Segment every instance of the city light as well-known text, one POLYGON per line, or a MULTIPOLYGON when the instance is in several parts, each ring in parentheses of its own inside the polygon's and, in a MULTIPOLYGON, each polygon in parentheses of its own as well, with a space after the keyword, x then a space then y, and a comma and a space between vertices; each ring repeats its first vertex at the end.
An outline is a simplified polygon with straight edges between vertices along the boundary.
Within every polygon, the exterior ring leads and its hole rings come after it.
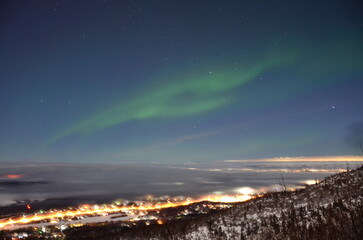
POLYGON ((137 211, 148 211, 161 209, 166 208, 190 205, 190 204, 204 201, 215 202, 228 203, 241 202, 249 200, 254 196, 247 194, 241 194, 236 196, 222 195, 209 195, 195 200, 188 197, 185 201, 175 202, 171 202, 169 198, 166 202, 160 203, 144 202, 137 205, 125 206, 107 205, 83 205, 75 210, 61 210, 45 212, 41 214, 36 214, 27 215, 22 217, 6 219, 0 219, 0 229, 10 225, 12 226, 16 225, 27 224, 40 221, 47 220, 54 223, 59 222, 55 219, 59 219, 67 217, 71 217, 96 214, 103 215, 110 213, 123 212, 131 212, 130 215, 133 215, 132 212, 137 211))

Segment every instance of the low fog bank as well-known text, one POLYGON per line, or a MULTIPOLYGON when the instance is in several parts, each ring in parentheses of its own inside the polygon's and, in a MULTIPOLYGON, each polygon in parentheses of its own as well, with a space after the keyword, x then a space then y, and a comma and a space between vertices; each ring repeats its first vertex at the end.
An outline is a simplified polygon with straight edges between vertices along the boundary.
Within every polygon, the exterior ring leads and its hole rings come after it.
POLYGON ((144 164, 81 164, 59 163, 0 163, 0 206, 7 206, 21 201, 48 200, 54 201, 58 199, 64 203, 71 199, 78 203, 86 202, 90 203, 123 199, 136 200, 148 194, 159 196, 165 195, 176 196, 187 196, 196 197, 213 193, 222 194, 236 194, 240 188, 246 187, 253 188, 256 192, 278 190, 281 180, 281 172, 287 185, 292 186, 302 185, 308 180, 321 179, 338 171, 342 171, 348 167, 354 168, 359 163, 337 162, 295 162, 291 163, 271 162, 255 162, 219 162, 204 164, 197 164, 193 163, 174 165, 144 164))

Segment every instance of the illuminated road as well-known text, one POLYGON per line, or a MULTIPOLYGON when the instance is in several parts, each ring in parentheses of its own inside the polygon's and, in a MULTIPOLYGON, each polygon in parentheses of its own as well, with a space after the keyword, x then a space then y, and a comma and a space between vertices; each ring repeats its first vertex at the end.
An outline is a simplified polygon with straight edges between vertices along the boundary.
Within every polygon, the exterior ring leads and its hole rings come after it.
POLYGON ((137 206, 134 205, 130 206, 120 206, 112 205, 105 207, 94 206, 84 205, 80 207, 76 210, 66 210, 52 211, 41 214, 35 214, 23 216, 24 217, 14 218, 0 219, 0 229, 17 228, 22 225, 27 224, 33 223, 45 220, 54 221, 58 221, 55 219, 61 219, 65 217, 74 217, 78 216, 87 215, 122 212, 129 213, 135 211, 147 211, 180 206, 185 206, 194 203, 203 201, 218 202, 228 203, 237 202, 241 202, 249 200, 254 197, 250 195, 245 194, 243 195, 232 196, 224 195, 212 195, 195 200, 189 199, 185 201, 179 202, 168 202, 159 204, 145 203, 141 205, 137 206))

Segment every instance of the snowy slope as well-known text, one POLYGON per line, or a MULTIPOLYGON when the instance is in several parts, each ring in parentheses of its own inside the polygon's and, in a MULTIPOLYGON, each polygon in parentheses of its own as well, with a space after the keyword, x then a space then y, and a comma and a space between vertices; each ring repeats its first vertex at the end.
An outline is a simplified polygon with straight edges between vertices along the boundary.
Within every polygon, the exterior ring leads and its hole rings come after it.
POLYGON ((293 192, 283 192, 275 193, 247 202, 239 204, 232 208, 186 221, 178 221, 160 226, 151 226, 140 229, 135 229, 118 236, 109 237, 106 239, 183 239, 194 240, 207 239, 314 239, 363 239, 363 167, 355 170, 334 175, 323 180, 319 183, 293 192))

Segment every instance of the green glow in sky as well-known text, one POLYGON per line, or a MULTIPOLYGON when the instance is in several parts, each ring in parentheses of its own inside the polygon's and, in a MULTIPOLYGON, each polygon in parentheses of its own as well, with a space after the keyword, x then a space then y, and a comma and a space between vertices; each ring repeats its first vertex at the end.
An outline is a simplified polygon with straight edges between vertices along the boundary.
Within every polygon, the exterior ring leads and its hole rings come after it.
POLYGON ((261 61, 251 66, 247 66, 214 72, 208 72, 203 75, 192 76, 186 79, 179 79, 172 81, 150 90, 142 95, 134 98, 129 101, 124 101, 117 104, 112 108, 98 113, 81 121, 73 126, 62 131, 52 138, 51 143, 53 143, 60 139, 73 134, 87 134, 99 130, 135 120, 143 120, 155 118, 180 117, 197 114, 201 114, 224 106, 234 101, 225 101, 223 97, 231 91, 242 86, 255 79, 261 74, 270 69, 287 64, 292 61, 291 56, 287 57, 275 56, 261 61))

